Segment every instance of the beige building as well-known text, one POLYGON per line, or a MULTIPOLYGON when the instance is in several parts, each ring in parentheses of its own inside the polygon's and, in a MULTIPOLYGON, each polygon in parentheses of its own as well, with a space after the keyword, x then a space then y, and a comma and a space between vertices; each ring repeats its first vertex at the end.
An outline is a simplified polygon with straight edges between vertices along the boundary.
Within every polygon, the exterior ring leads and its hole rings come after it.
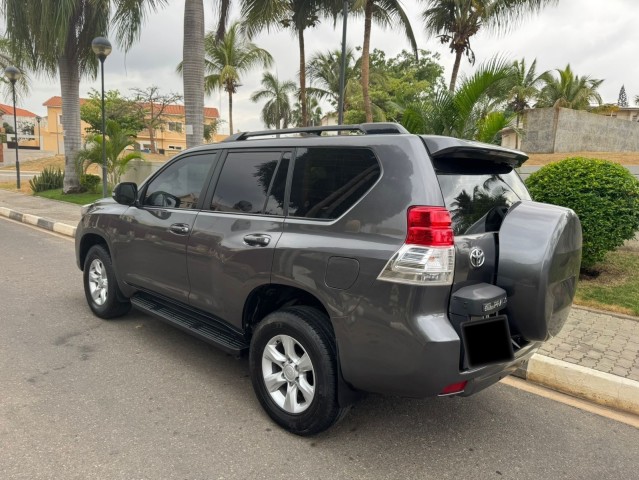
MULTIPOLYGON (((154 130, 153 135, 156 150, 160 153, 168 154, 175 153, 186 148, 185 113, 184 105, 168 105, 162 116, 163 121, 159 127, 154 130)), ((47 120, 48 128, 42 129, 43 149, 64 155, 64 137, 62 103, 60 95, 49 98, 43 105, 47 108, 47 120)), ((137 148, 144 150, 151 150, 151 136, 149 130, 143 130, 136 135, 137 148)), ((204 107, 204 120, 207 124, 219 119, 219 113, 216 107, 204 107)), ((81 129, 83 141, 89 127, 87 123, 81 121, 81 129)), ((224 135, 216 135, 213 141, 219 141, 227 136, 224 135)), ((87 99, 80 98, 80 104, 86 103, 87 99)))

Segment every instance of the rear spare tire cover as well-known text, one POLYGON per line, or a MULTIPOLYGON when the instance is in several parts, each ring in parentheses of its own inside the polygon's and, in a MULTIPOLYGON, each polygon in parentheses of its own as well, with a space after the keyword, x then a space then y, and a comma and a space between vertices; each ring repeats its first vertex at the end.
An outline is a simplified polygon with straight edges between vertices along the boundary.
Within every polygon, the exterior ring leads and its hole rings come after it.
POLYGON ((529 201, 521 201, 511 207, 499 230, 499 257, 496 283, 508 293, 507 313, 511 330, 532 341, 542 341, 558 334, 567 319, 575 292, 581 263, 582 231, 578 217, 571 209, 529 201))

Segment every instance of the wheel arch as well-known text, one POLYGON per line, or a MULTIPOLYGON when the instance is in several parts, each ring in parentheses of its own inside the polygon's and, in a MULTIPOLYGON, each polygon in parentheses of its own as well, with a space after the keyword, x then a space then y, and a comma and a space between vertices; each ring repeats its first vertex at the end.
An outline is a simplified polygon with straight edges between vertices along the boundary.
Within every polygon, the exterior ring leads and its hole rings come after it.
POLYGON ((96 245, 100 245, 104 246, 109 254, 111 254, 110 249, 106 240, 103 236, 95 233, 87 233, 81 238, 78 253, 78 261, 80 269, 84 271, 84 264, 88 253, 91 248, 96 245))

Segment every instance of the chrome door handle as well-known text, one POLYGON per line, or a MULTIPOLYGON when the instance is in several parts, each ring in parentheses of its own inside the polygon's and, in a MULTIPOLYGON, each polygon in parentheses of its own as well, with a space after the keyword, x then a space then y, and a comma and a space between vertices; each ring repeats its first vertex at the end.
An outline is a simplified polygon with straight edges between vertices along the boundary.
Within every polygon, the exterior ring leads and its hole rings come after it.
POLYGON ((270 242, 271 238, 269 235, 263 234, 250 234, 243 237, 244 243, 250 246, 259 246, 263 247, 267 246, 270 242))
POLYGON ((189 225, 188 224, 180 223, 176 223, 171 225, 170 224, 169 230, 173 233, 180 235, 185 235, 189 233, 190 229, 189 225))

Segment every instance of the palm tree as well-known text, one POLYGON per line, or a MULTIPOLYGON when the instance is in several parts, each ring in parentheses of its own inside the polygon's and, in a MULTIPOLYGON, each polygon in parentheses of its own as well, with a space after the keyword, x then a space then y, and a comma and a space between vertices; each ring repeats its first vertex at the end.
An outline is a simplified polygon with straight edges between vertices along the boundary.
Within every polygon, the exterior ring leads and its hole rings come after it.
POLYGON ((206 93, 210 93, 221 88, 228 93, 229 111, 229 123, 230 133, 233 133, 232 105, 233 101, 232 97, 240 85, 240 77, 257 66, 268 67, 272 64, 273 60, 270 53, 251 42, 240 29, 240 23, 236 21, 231 24, 222 40, 216 41, 215 32, 211 31, 206 35, 204 43, 206 55, 205 66, 207 74, 204 80, 206 93))
MULTIPOLYGON (((125 131, 115 120, 109 120, 106 124, 106 142, 105 146, 107 162, 107 172, 109 183, 112 185, 119 183, 121 176, 126 169, 129 162, 134 159, 138 159, 143 158, 139 152, 132 152, 124 153, 127 148, 135 144, 134 133, 125 131)), ((101 134, 91 134, 87 137, 85 148, 79 151, 77 156, 76 163, 77 169, 84 174, 91 164, 102 165, 102 150, 103 138, 101 134)))
POLYGON ((580 77, 574 74, 570 66, 568 64, 564 70, 557 69, 557 77, 551 72, 544 73, 541 77, 544 83, 536 107, 563 107, 580 110, 588 109, 593 102, 601 105, 602 101, 601 97, 597 91, 598 87, 603 83, 603 80, 593 79, 587 76, 580 77))
POLYGON ((499 58, 494 58, 479 67, 473 75, 462 80, 453 93, 443 87, 432 100, 426 100, 422 103, 408 106, 403 113, 402 122, 407 129, 414 133, 425 133, 454 136, 459 138, 472 139, 488 142, 495 141, 498 132, 507 126, 513 118, 505 113, 505 101, 513 73, 512 63, 499 58))
POLYGON ((218 22, 216 29, 216 34, 215 36, 217 40, 221 40, 225 36, 226 32, 226 27, 228 22, 231 4, 231 0, 215 0, 214 7, 215 10, 219 11, 219 15, 218 22))
POLYGON ((274 127, 278 129, 283 128, 287 128, 291 119, 291 107, 289 94, 296 92, 296 84, 292 81, 286 81, 280 82, 276 75, 270 72, 264 72, 261 83, 263 88, 255 92, 251 96, 251 101, 256 102, 267 100, 262 110, 262 120, 267 128, 274 127))
POLYGON ((635 96, 634 100, 635 104, 639 106, 639 95, 635 96))
MULTIPOLYGON (((11 47, 11 41, 5 37, 0 37, 0 71, 4 71, 9 66, 18 66, 22 72, 22 76, 16 85, 16 96, 19 97, 26 95, 29 91, 29 78, 24 69, 20 67, 19 63, 14 56, 11 47)), ((11 94, 10 82, 2 74, 0 81, 7 87, 5 92, 9 97, 11 94)))
POLYGON ((247 33, 252 36, 266 29, 266 31, 288 29, 297 37, 299 48, 299 84, 300 88, 299 101, 301 108, 301 122, 304 127, 308 124, 308 112, 307 107, 305 45, 304 33, 306 29, 314 27, 320 22, 320 17, 328 15, 335 15, 338 8, 341 8, 342 2, 333 0, 242 0, 242 15, 244 19, 247 33))
MULTIPOLYGON (((309 61, 307 70, 310 81, 315 83, 316 86, 307 90, 322 99, 327 99, 336 110, 338 108, 340 88, 340 73, 342 62, 341 50, 334 50, 325 52, 318 52, 313 55, 309 61)), ((357 64, 354 60, 353 49, 347 47, 346 57, 345 86, 350 82, 348 81, 356 77, 356 72, 357 64)), ((344 105, 344 109, 347 110, 348 101, 345 98, 344 105)))
POLYGON ((204 135, 204 117, 203 113, 204 105, 204 13, 203 0, 186 0, 184 14, 183 68, 182 70, 183 80, 185 115, 186 125, 190 126, 186 131, 186 142, 187 148, 193 147, 202 143, 204 135))
POLYGON ((547 5, 556 4, 558 0, 421 0, 427 5, 421 16, 425 23, 426 31, 429 35, 438 37, 442 44, 448 44, 451 52, 455 54, 455 59, 449 88, 450 92, 454 92, 462 55, 466 55, 472 65, 474 64, 475 56, 470 44, 470 39, 483 28, 499 33, 503 33, 513 28, 526 16, 537 12, 547 5))
POLYGON ((361 60, 361 81, 366 122, 373 122, 372 104, 369 91, 370 73, 370 45, 372 22, 374 21, 383 28, 392 27, 400 28, 411 44, 413 51, 416 56, 418 50, 414 34, 411 26, 410 21, 403 8, 400 0, 356 0, 355 10, 364 10, 364 36, 361 60))
POLYGON ((539 75, 536 72, 536 58, 527 70, 526 67, 525 58, 520 61, 514 61, 513 66, 512 85, 508 93, 508 98, 509 106, 516 115, 516 148, 519 148, 519 128, 522 115, 524 110, 531 107, 530 103, 533 99, 537 98, 540 92, 539 86, 543 83, 542 76, 545 72, 539 75))
POLYGON ((80 187, 75 168, 75 158, 81 146, 79 88, 80 78, 85 75, 92 76, 96 75, 98 62, 90 47, 93 37, 108 34, 110 20, 116 30, 116 40, 125 51, 139 38, 142 23, 149 12, 164 4, 166 0, 41 0, 35 9, 33 2, 1 0, 1 7, 6 23, 6 34, 19 60, 35 71, 60 76, 64 130, 65 164, 64 193, 79 191, 80 187))

